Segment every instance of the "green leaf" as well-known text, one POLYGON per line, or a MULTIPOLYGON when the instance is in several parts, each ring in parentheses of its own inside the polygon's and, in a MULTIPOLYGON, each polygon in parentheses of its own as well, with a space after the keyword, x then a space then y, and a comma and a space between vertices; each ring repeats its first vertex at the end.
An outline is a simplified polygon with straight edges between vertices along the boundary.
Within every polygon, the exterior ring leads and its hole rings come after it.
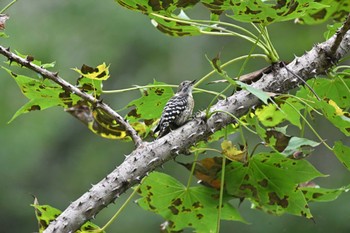
POLYGON ((305 160, 293 160, 277 153, 261 153, 253 156, 246 165, 235 161, 226 166, 225 181, 231 181, 226 183, 226 187, 229 194, 243 198, 247 198, 253 203, 253 207, 260 209, 268 213, 279 215, 286 213, 311 218, 312 216, 305 199, 301 191, 297 189, 299 183, 302 183, 318 177, 324 176, 319 172, 309 163, 305 160))
POLYGON ((323 34, 325 39, 326 40, 327 40, 333 36, 338 30, 342 25, 342 23, 335 23, 331 25, 327 25, 327 31, 323 34))
POLYGON ((235 82, 241 86, 241 88, 242 88, 246 90, 260 99, 264 104, 268 104, 267 100, 271 98, 270 97, 269 93, 263 91, 259 89, 257 89, 249 85, 239 81, 237 81, 235 82))
POLYGON ((17 83, 22 92, 30 101, 20 108, 14 115, 9 122, 12 122, 15 118, 24 113, 31 111, 39 110, 43 110, 55 106, 60 106, 67 107, 77 103, 80 97, 66 92, 58 85, 54 83, 47 79, 41 80, 35 79, 22 75, 18 75, 12 72, 8 68, 2 67, 4 69, 12 76, 17 83))
MULTIPOLYGON (((31 206, 35 208, 36 217, 38 221, 39 227, 39 232, 42 233, 48 226, 48 225, 60 215, 61 211, 55 208, 48 205, 46 205, 32 204, 31 206)), ((75 233, 80 233, 90 231, 97 231, 103 233, 106 231, 100 231, 100 228, 96 225, 91 222, 86 222, 86 223, 81 226, 81 228, 75 233)))
POLYGON ((299 102, 299 101, 294 98, 288 98, 280 107, 285 118, 287 120, 294 125, 301 129, 301 125, 300 120, 301 110, 305 108, 305 106, 299 102))
POLYGON ((137 110, 132 115, 128 115, 127 118, 130 119, 133 117, 139 119, 146 119, 146 120, 158 118, 160 117, 164 107, 168 100, 173 96, 173 92, 171 88, 162 86, 157 87, 153 87, 155 85, 165 85, 161 82, 154 81, 154 83, 149 85, 153 86, 151 87, 146 87, 141 90, 142 97, 138 99, 131 101, 126 107, 133 107, 137 110))
POLYGON ((340 141, 336 141, 334 146, 333 149, 334 152, 340 162, 349 170, 350 170, 350 147, 343 145, 344 144, 340 141))
POLYGON ((315 2, 311 2, 306 0, 295 0, 277 1, 277 4, 274 4, 269 1, 253 0, 255 1, 227 1, 229 0, 224 1, 204 0, 203 3, 208 7, 220 13, 226 10, 231 10, 228 13, 231 18, 239 21, 253 23, 261 23, 265 25, 275 22, 291 20, 304 16, 307 11, 314 10, 323 9, 328 6, 326 5, 315 2))
POLYGON ((264 105, 263 107, 256 110, 255 113, 259 120, 264 126, 271 127, 275 126, 279 124, 284 121, 285 117, 286 114, 280 111, 275 104, 267 104, 269 105, 264 105))
POLYGON ((332 201, 338 198, 339 196, 340 195, 345 192, 348 192, 350 188, 350 185, 336 189, 330 189, 315 187, 317 188, 311 187, 303 187, 299 188, 303 193, 307 201, 323 202, 327 202, 332 201))
POLYGON ((293 137, 289 140, 288 146, 283 150, 282 154, 289 155, 294 154, 292 153, 299 152, 310 151, 310 147, 314 148, 320 144, 319 142, 316 142, 305 138, 293 137))
POLYGON ((350 113, 346 112, 343 112, 337 105, 334 101, 330 100, 329 99, 328 103, 324 101, 319 101, 318 104, 324 112, 324 116, 335 126, 342 132, 347 136, 350 136, 350 113))
POLYGON ((342 108, 346 108, 350 107, 350 79, 345 79, 340 75, 337 76, 331 79, 319 78, 315 79, 313 83, 313 88, 320 98, 324 98, 331 99, 336 102, 339 107, 342 108))
MULTIPOLYGON (((168 230, 173 231, 178 231, 187 228, 194 228, 196 232, 215 232, 217 225, 218 208, 219 200, 219 195, 218 191, 205 187, 193 187, 187 188, 172 177, 162 173, 154 172, 141 184, 139 193, 142 197, 137 202, 142 208, 151 211, 160 215, 169 222, 168 230)), ((227 220, 244 221, 235 208, 231 204, 224 202, 222 207, 221 218, 227 220)))
POLYGON ((309 24, 315 24, 322 23, 326 21, 331 18, 337 21, 344 21, 346 17, 350 11, 349 5, 349 1, 347 0, 318 0, 317 2, 322 5, 328 7, 322 7, 308 10, 299 20, 298 18, 298 22, 309 24))

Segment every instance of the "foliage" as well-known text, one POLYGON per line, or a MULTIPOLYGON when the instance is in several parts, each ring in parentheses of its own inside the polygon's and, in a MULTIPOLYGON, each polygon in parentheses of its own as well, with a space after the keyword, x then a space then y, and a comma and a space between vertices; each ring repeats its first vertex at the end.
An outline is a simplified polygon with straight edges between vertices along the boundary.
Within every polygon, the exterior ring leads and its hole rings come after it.
MULTIPOLYGON (((34 207, 36 216, 38 223, 39 229, 39 233, 41 233, 46 229, 50 222, 54 220, 60 215, 61 211, 55 208, 48 205, 39 205, 38 200, 35 198, 34 204, 32 204, 32 207, 34 207)), ((90 222, 86 222, 85 224, 81 226, 80 230, 76 231, 77 233, 98 232, 103 233, 106 231, 101 231, 99 227, 96 225, 90 222)))
MULTIPOLYGON (((249 201, 253 208, 275 215, 290 214, 309 218, 313 217, 309 206, 310 202, 333 201, 341 194, 349 190, 349 185, 332 189, 318 186, 312 179, 326 177, 304 158, 312 155, 314 148, 322 145, 336 156, 346 169, 350 169, 350 147, 339 140, 331 146, 319 135, 310 122, 315 114, 322 116, 347 137, 350 136, 350 69, 346 66, 334 66, 327 76, 316 78, 308 82, 320 100, 309 89, 302 87, 293 95, 270 93, 263 92, 236 78, 230 77, 224 68, 232 62, 222 65, 219 56, 208 60, 216 73, 225 79, 226 86, 220 94, 209 90, 198 89, 195 90, 216 95, 206 109, 210 117, 209 108, 218 97, 227 95, 228 89, 244 89, 260 99, 265 105, 251 111, 240 119, 235 118, 236 122, 213 134, 207 141, 198 143, 190 149, 196 154, 194 161, 189 163, 179 163, 191 171, 190 179, 193 174, 204 186, 185 186, 173 177, 157 172, 150 174, 142 183, 138 190, 140 197, 137 202, 142 208, 161 215, 166 221, 162 226, 163 232, 180 231, 185 228, 192 228, 199 232, 213 232, 219 229, 221 220, 226 220, 246 222, 230 201, 236 199, 249 201), (246 131, 253 132, 261 141, 266 151, 256 152, 258 145, 252 148, 245 136, 246 131), (307 127, 314 133, 318 141, 305 138, 304 132, 307 127), (238 133, 242 136, 241 144, 228 140, 229 136, 238 133), (198 159, 199 152, 206 153, 212 151, 221 155, 198 159), (293 128, 300 131, 300 135, 290 135, 286 132, 293 128)), ((268 34, 267 25, 284 21, 294 20, 299 23, 312 24, 320 23, 330 19, 341 21, 349 11, 347 1, 334 1, 324 0, 312 2, 303 0, 288 1, 213 1, 209 0, 181 1, 172 1, 116 0, 120 5, 147 15, 158 30, 172 36, 195 36, 200 35, 237 36, 252 43, 252 49, 244 58, 247 63, 251 57, 260 56, 273 63, 278 62, 279 57, 268 34), (210 11, 210 20, 191 20, 186 12, 200 3, 210 11), (250 23, 257 34, 248 29, 234 24, 235 21, 250 23), (261 49, 265 55, 252 54, 256 47, 261 49), (224 17, 226 22, 219 19, 224 17)), ((1 67, 14 79, 22 92, 29 100, 15 113, 10 122, 22 114, 36 110, 42 110, 56 106, 61 107, 84 123, 92 132, 104 138, 130 141, 130 136, 124 126, 116 122, 111 115, 61 86, 41 76, 31 76, 14 72, 14 67, 1 67)), ((141 97, 125 105, 122 110, 128 109, 125 118, 142 138, 153 138, 152 129, 155 125, 167 100, 173 95, 172 86, 162 82, 155 81, 147 85, 114 91, 119 94, 139 89, 141 97)), ((79 69, 73 68, 79 75, 75 86, 80 90, 94 97, 96 102, 101 101, 101 95, 111 93, 103 90, 103 82, 110 77, 109 66, 104 63, 96 67, 84 65, 79 69)), ((50 206, 34 204, 41 232, 60 212, 50 206)), ((23 55, 17 52, 18 55, 39 66, 49 69, 54 68, 54 63, 43 63, 28 55, 23 55)), ((326 38, 330 37, 340 25, 331 27, 325 34, 326 38)), ((88 223, 88 227, 83 227, 81 232, 98 228, 88 223)), ((198 81, 196 85, 206 82, 210 75, 206 75, 198 81)), ((16 66, 9 61, 8 65, 16 66)))

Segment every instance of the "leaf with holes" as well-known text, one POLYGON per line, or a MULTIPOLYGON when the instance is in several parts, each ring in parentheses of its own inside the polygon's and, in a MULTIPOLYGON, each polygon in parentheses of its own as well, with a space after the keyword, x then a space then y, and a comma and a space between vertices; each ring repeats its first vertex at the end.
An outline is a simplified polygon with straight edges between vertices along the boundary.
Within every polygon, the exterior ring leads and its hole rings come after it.
POLYGON ((327 202, 332 201, 338 198, 342 193, 347 192, 349 191, 350 187, 350 185, 336 189, 331 189, 316 187, 303 187, 299 188, 303 193, 307 201, 322 202, 327 202))
POLYGON ((321 144, 320 143, 304 138, 295 137, 291 137, 288 143, 288 146, 283 150, 282 154, 286 155, 286 156, 294 154, 298 152, 302 152, 306 154, 306 152, 311 152, 311 148, 314 148, 321 144))
POLYGON ((9 122, 12 122, 15 118, 24 113, 37 110, 43 110, 52 107, 57 106, 68 107, 72 105, 77 103, 81 98, 70 93, 65 92, 62 87, 57 84, 53 83, 48 79, 40 80, 28 77, 29 76, 19 75, 14 73, 10 70, 4 67, 1 67, 5 70, 12 76, 17 83, 22 92, 29 100, 26 104, 21 107, 14 115, 9 122))
POLYGON ((339 75, 332 79, 318 78, 314 80, 313 84, 313 88, 319 96, 321 98, 326 98, 331 99, 341 108, 346 108, 350 107, 350 79, 344 79, 343 76, 339 75))
MULTIPOLYGON (((139 193, 142 197, 136 202, 143 208, 158 214, 165 218, 169 224, 167 229, 170 231, 178 231, 187 228, 194 228, 196 232, 215 232, 217 224, 219 198, 219 191, 205 187, 193 187, 187 188, 172 177, 162 173, 154 172, 140 185, 139 193)), ((224 198, 221 213, 221 219, 227 220, 244 221, 235 208, 224 198)))
POLYGON ((160 117, 164 107, 167 102, 173 95, 172 88, 161 86, 165 84, 161 82, 154 81, 154 84, 148 84, 152 87, 146 87, 141 89, 142 96, 138 99, 132 101, 126 106, 136 108, 130 112, 127 117, 128 120, 141 119, 149 120, 151 119, 155 119, 160 117), (161 85, 158 88, 157 85, 161 85))
POLYGON ((334 101, 330 100, 329 99, 328 103, 324 101, 320 101, 317 103, 319 107, 323 110, 324 114, 325 117, 336 127, 347 136, 350 136, 350 113, 348 112, 343 111, 334 101))
POLYGON ((285 117, 285 114, 278 109, 277 109, 276 105, 272 104, 267 104, 269 105, 264 105, 263 107, 256 110, 255 113, 261 123, 265 126, 269 127, 273 127, 279 124, 284 121, 285 117))
POLYGON ((311 164, 304 160, 294 160, 277 153, 260 153, 252 157, 247 164, 240 163, 234 161, 226 166, 225 180, 231 182, 226 182, 226 187, 229 194, 242 198, 247 198, 253 203, 253 207, 276 215, 280 215, 285 213, 312 218, 312 216, 306 200, 302 192, 297 189, 299 183, 305 182, 315 178, 324 176, 314 168, 311 164))
MULTIPOLYGON (((47 228, 50 223, 51 222, 55 220, 61 213, 61 211, 55 208, 48 205, 46 205, 32 204, 31 206, 35 208, 36 217, 39 225, 39 233, 41 233, 47 228)), ((91 232, 95 231, 98 232, 104 233, 106 231, 101 231, 101 229, 96 225, 91 222, 87 222, 81 226, 79 230, 76 231, 76 233, 91 232)))
POLYGON ((315 9, 311 9, 304 13, 307 13, 303 15, 302 15, 300 19, 296 20, 299 22, 309 24, 318 24, 326 21, 331 18, 337 21, 344 21, 346 17, 350 11, 349 6, 349 1, 347 0, 318 0, 317 2, 326 6, 327 7, 315 9))

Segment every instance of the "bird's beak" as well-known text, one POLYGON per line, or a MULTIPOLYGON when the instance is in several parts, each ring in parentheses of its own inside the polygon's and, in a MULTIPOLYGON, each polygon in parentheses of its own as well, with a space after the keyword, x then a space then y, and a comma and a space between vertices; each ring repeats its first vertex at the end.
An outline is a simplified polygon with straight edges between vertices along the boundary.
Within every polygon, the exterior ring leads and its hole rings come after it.
POLYGON ((190 83, 193 85, 196 81, 197 80, 194 80, 190 83))

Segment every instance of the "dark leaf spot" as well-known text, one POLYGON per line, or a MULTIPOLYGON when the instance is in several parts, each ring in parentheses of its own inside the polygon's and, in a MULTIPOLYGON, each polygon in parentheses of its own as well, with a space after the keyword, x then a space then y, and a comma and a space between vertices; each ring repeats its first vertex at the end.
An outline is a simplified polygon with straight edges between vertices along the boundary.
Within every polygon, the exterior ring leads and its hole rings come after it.
POLYGON ((178 206, 182 204, 182 200, 179 198, 178 198, 172 201, 172 203, 173 205, 178 206))
POLYGON ((33 105, 27 110, 30 111, 40 110, 42 108, 38 105, 33 105))
POLYGON ((175 206, 169 206, 168 209, 173 213, 171 214, 178 215, 179 211, 175 206))
POLYGON ((315 199, 316 199, 321 196, 323 196, 323 194, 321 193, 315 193, 311 196, 315 199))
POLYGON ((45 220, 40 220, 40 225, 44 227, 42 228, 46 228, 45 229, 49 226, 48 225, 45 220))
POLYGON ((203 218, 204 216, 202 214, 198 214, 196 215, 199 220, 203 218))
POLYGON ((197 208, 203 208, 203 206, 198 200, 196 203, 195 201, 192 205, 192 207, 197 208))
POLYGON ((164 89, 158 88, 156 89, 155 90, 155 94, 159 96, 160 96, 164 93, 164 89))
POLYGON ((257 183, 263 187, 267 187, 268 183, 268 180, 266 179, 264 179, 260 181, 257 183))
POLYGON ((269 200, 270 200, 268 204, 273 205, 277 204, 278 205, 282 207, 283 208, 287 208, 289 203, 288 202, 288 196, 285 195, 283 199, 279 198, 279 197, 276 192, 271 192, 267 195, 269 196, 269 200))

